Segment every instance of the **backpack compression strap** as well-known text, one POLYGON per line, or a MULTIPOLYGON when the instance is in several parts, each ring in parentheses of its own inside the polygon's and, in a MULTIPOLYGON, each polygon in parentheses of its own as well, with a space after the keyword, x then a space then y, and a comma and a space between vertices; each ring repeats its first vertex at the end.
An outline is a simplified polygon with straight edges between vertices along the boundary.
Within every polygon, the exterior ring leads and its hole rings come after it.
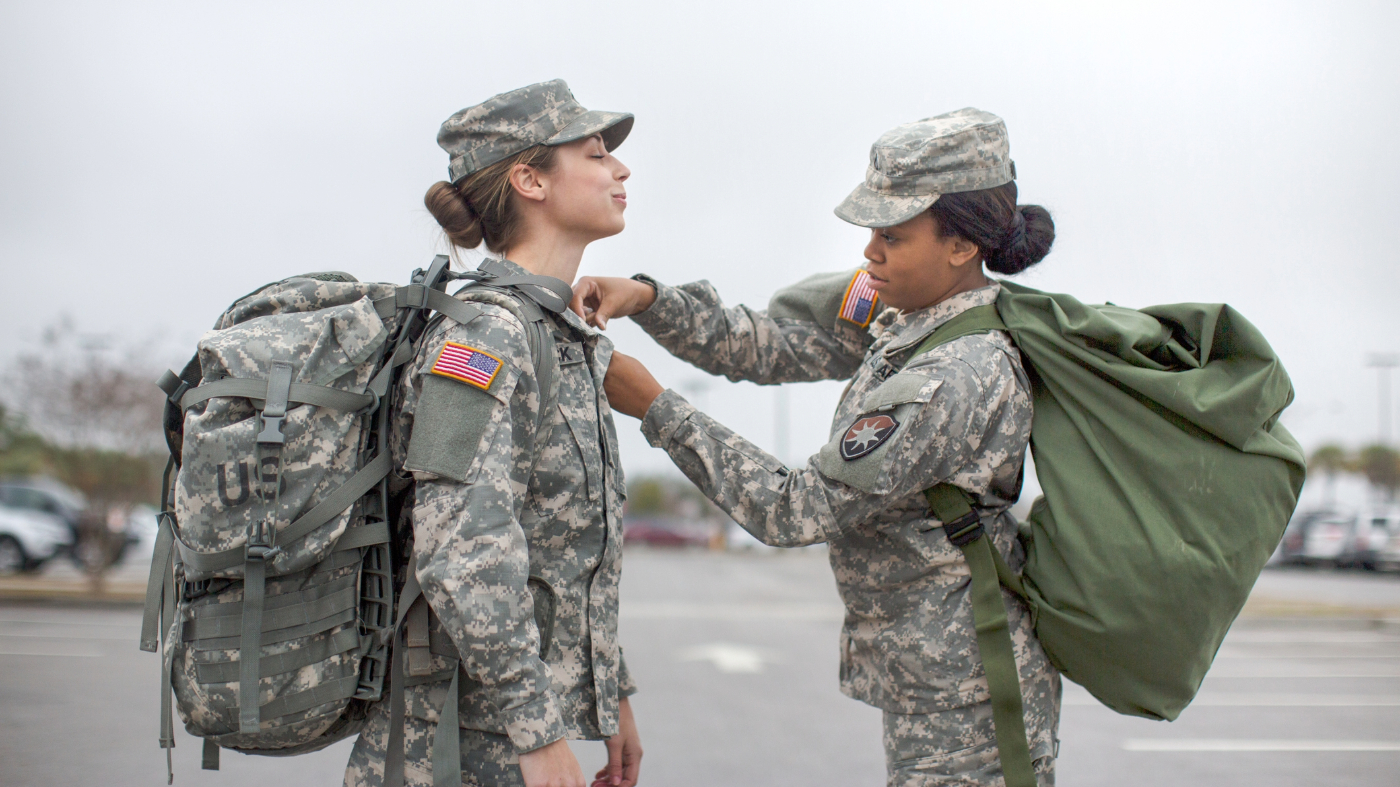
MULTIPOLYGON (((961 550, 968 565, 971 577, 970 596, 979 652, 988 681, 997 746, 1007 787, 1036 787, 1037 782, 1027 741, 1019 679, 1009 628, 1009 619, 1000 592, 1001 584, 1023 596, 1021 581, 1008 567, 986 533, 966 491, 949 483, 942 483, 924 491, 932 515, 940 521, 950 542, 961 550)), ((911 358, 962 336, 1007 329, 991 304, 972 308, 950 319, 920 344, 911 358)))

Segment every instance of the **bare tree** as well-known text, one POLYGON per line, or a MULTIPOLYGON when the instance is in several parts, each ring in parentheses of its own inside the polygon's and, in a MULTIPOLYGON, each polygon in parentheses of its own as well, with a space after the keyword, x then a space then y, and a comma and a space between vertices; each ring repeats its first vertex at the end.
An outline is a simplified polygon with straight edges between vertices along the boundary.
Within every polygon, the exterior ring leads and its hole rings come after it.
MULTIPOLYGON (((85 492, 90 506, 80 519, 77 553, 89 573, 94 592, 100 591, 106 566, 118 555, 125 538, 126 517, 133 503, 148 502, 155 484, 156 455, 164 449, 161 426, 164 400, 153 383, 157 374, 144 347, 119 348, 111 337, 78 334, 71 320, 64 317, 44 331, 40 349, 18 355, 0 377, 5 410, 19 413, 20 434, 32 429, 33 438, 25 441, 26 456, 7 456, 4 465, 55 477, 85 492)), ((13 455, 8 444, 0 450, 13 455)))
POLYGON ((70 319, 64 318, 44 331, 40 351, 21 354, 3 377, 6 401, 12 409, 24 415, 30 427, 49 441, 66 448, 91 448, 143 456, 159 451, 163 444, 161 425, 163 400, 153 383, 158 373, 142 348, 117 349, 111 337, 77 334, 70 319))

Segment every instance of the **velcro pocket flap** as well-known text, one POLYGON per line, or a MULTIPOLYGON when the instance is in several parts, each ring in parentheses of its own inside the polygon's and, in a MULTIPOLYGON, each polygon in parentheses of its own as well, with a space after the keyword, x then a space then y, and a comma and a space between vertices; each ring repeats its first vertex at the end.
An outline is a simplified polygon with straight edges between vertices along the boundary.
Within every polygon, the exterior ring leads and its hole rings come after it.
MULTIPOLYGON (((429 374, 422 378, 422 391, 414 413, 414 422, 405 463, 405 469, 432 473, 460 482, 468 482, 477 463, 473 462, 482 447, 483 438, 488 432, 494 421, 505 417, 508 408, 498 397, 495 389, 490 394, 478 388, 445 377, 429 374)), ((509 389, 504 387, 500 392, 508 395, 509 389)))
POLYGON ((934 381, 927 376, 911 372, 902 372, 892 376, 883 383, 866 394, 861 400, 860 413, 867 413, 893 409, 900 404, 913 403, 925 403, 929 401, 937 387, 934 381))

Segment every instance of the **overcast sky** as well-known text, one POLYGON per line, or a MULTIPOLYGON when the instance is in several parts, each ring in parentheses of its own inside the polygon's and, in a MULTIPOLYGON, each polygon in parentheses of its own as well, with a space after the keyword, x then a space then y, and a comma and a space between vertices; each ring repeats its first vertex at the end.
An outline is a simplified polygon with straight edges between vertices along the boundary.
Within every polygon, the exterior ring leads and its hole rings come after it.
MULTIPOLYGON (((0 252, 5 294, 0 361, 37 348, 40 331, 67 313, 80 333, 151 346, 163 364, 177 365, 229 301, 267 281, 310 270, 342 269, 365 279, 401 281, 443 247, 420 199, 448 162, 434 140, 439 122, 460 108, 532 82, 563 77, 585 107, 636 113, 635 131, 616 153, 631 169, 627 231, 590 247, 582 271, 625 276, 642 270, 672 284, 708 277, 730 303, 764 304, 775 289, 811 273, 858 266, 867 231, 845 225, 830 211, 863 176, 871 141, 893 125, 971 105, 1000 115, 1008 124, 1022 199, 1051 209, 1059 235, 1052 255, 1019 279, 1030 286, 1131 306, 1178 301, 1227 301, 1260 327, 1284 359, 1298 394, 1284 420, 1308 448, 1331 439, 1357 446, 1377 436, 1377 374, 1365 366, 1369 353, 1400 352, 1400 277, 1396 273, 1400 118, 1400 6, 1388 2, 1252 3, 965 2, 445 3, 73 3, 7 1, 0 6, 0 252)), ((640 356, 661 378, 764 447, 776 446, 775 392, 711 378, 665 356, 635 326, 619 320, 609 332, 623 351, 640 356)), ((799 461, 823 442, 840 383, 790 386, 786 460, 799 461)), ((632 420, 619 416, 626 465, 633 473, 670 468, 665 455, 644 445, 632 420)))

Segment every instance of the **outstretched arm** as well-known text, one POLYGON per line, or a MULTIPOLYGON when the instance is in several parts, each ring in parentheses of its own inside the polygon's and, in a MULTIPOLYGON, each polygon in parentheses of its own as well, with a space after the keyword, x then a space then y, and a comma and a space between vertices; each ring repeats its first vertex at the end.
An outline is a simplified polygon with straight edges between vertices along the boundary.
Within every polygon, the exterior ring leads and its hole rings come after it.
POLYGON ((672 354, 708 372, 762 384, 848 378, 859 365, 872 339, 866 328, 880 305, 872 292, 851 285, 864 273, 850 271, 816 275, 778 292, 763 312, 744 306, 726 308, 712 285, 705 281, 672 287, 649 280, 584 277, 575 286, 574 310, 597 327, 605 327, 611 317, 629 316, 672 354))
POLYGON ((1024 435, 1006 426, 1019 418, 1029 423, 1029 398, 1012 383, 1012 369, 1004 358, 991 356, 977 367, 941 348, 863 396, 863 406, 804 467, 791 468, 698 410, 673 391, 664 391, 639 361, 616 353, 605 383, 614 410, 643 419, 642 430, 650 443, 665 450, 679 469, 710 499, 755 537, 769 545, 791 547, 828 541, 860 523, 874 522, 884 514, 926 516, 922 490, 947 480, 969 490, 987 489, 995 467, 975 456, 1014 458, 1025 450, 1024 435))

